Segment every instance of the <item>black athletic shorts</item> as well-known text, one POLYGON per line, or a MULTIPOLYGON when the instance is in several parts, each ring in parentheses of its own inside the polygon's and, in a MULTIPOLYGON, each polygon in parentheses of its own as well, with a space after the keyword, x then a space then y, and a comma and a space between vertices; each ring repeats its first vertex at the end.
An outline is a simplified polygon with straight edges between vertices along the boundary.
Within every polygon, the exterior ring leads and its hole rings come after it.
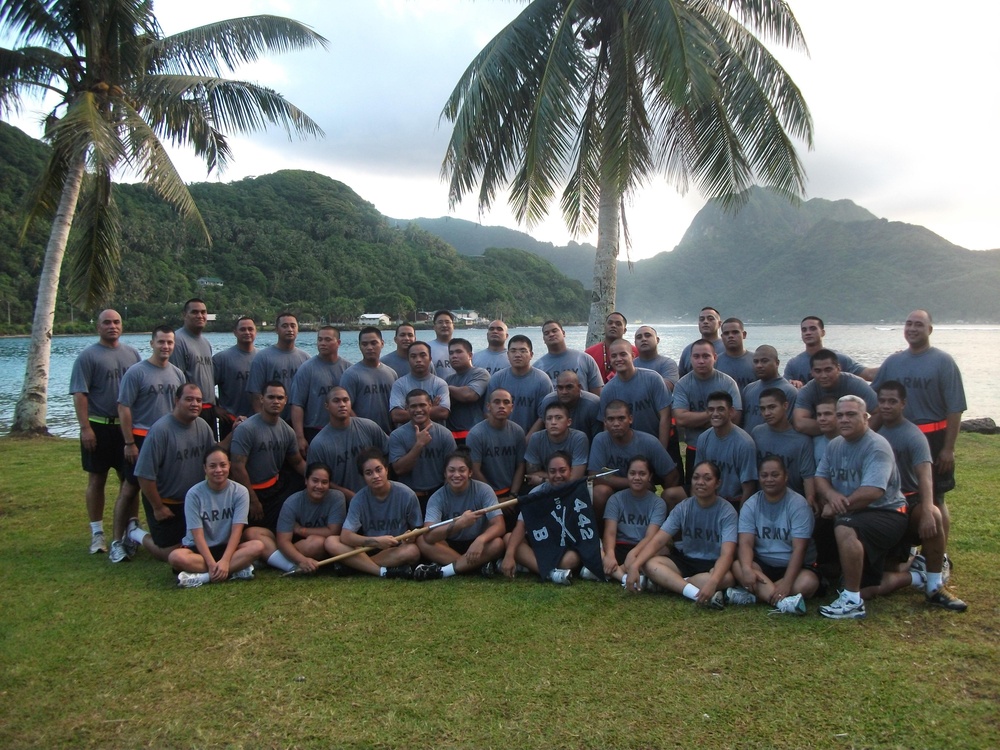
MULTIPOLYGON (((755 556, 753 562, 758 565, 763 573, 774 583, 782 579, 785 575, 787 571, 787 566, 776 566, 765 563, 755 556)), ((815 563, 808 565, 803 565, 801 570, 811 572, 819 578, 819 574, 815 563)))
MULTIPOLYGON (((138 462, 138 455, 137 455, 135 464, 130 464, 124 460, 124 440, 123 443, 123 454, 124 480, 134 486, 138 486, 139 482, 134 473, 136 465, 138 462)), ((135 443, 136 448, 141 451, 145 436, 132 435, 132 439, 135 443)))
POLYGON ((626 543, 616 543, 615 548, 615 557, 618 564, 623 565, 628 554, 635 548, 636 544, 626 543))
POLYGON ((948 472, 943 473, 938 470, 936 463, 941 450, 944 447, 947 430, 943 429, 928 433, 924 433, 928 441, 931 451, 932 459, 935 463, 932 466, 933 489, 936 499, 945 493, 954 489, 956 485, 954 473, 954 469, 948 472))
POLYGON ((854 529, 864 548, 864 564, 861 584, 862 588, 880 585, 887 556, 897 547, 907 530, 909 519, 905 512, 897 510, 864 509, 851 513, 843 514, 835 518, 835 526, 845 526, 854 529))
POLYGON ((175 547, 180 545, 187 531, 184 508, 184 503, 173 503, 167 504, 174 516, 164 521, 158 521, 154 514, 152 506, 143 492, 142 501, 146 516, 148 530, 155 544, 161 548, 175 547))
POLYGON ((119 426, 99 423, 91 421, 90 426, 94 432, 96 440, 96 447, 92 452, 84 449, 81 442, 81 459, 82 467, 85 472, 104 475, 109 471, 113 469, 120 477, 124 476, 125 463, 124 456, 124 440, 119 426))
MULTIPOLYGON (((224 554, 228 545, 228 541, 227 543, 209 546, 209 551, 214 560, 218 562, 224 554)), ((200 555, 200 553, 196 546, 192 545, 187 547, 188 550, 200 555)))
POLYGON ((673 549, 668 558, 673 561, 678 568, 683 578, 688 578, 695 575, 703 573, 709 573, 716 564, 717 560, 708 560, 688 557, 681 552, 673 549))
POLYGON ((456 540, 446 539, 445 541, 450 548, 460 555, 465 555, 471 545, 476 540, 456 540))
POLYGON ((276 526, 285 500, 294 493, 304 489, 304 480, 298 473, 283 469, 279 474, 276 483, 268 488, 255 491, 258 499, 263 507, 264 517, 260 519, 248 519, 248 527, 264 527, 276 534, 276 526))

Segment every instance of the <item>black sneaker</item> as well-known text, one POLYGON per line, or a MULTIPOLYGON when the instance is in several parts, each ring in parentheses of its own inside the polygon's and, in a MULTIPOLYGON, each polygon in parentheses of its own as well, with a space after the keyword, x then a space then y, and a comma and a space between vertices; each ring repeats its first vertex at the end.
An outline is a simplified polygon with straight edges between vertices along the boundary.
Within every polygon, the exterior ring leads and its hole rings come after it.
POLYGON ((388 579, 412 579, 414 575, 414 571, 411 565, 400 565, 386 568, 386 573, 384 577, 388 579))
POLYGON ((499 572, 497 564, 495 561, 490 561, 479 568, 479 574, 484 578, 491 579, 495 577, 499 572))
POLYGON ((942 585, 933 593, 926 595, 926 600, 929 605, 946 609, 951 611, 962 612, 967 609, 967 604, 949 591, 942 585))
POLYGON ((412 576, 414 580, 419 581, 438 579, 442 578, 442 567, 438 564, 434 563, 418 565, 413 571, 412 576))

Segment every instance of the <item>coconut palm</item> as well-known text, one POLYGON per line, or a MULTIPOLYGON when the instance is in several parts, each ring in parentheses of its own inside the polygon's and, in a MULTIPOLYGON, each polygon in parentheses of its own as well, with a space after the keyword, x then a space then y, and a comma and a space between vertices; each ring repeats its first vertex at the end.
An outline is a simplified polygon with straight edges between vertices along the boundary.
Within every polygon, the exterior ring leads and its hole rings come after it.
POLYGON ((44 138, 51 147, 51 156, 31 198, 29 222, 39 217, 53 220, 39 285, 23 389, 16 407, 12 433, 44 433, 52 325, 61 268, 75 214, 79 208, 73 235, 71 286, 79 303, 92 308, 111 295, 120 254, 118 213, 112 195, 112 177, 124 169, 142 178, 153 190, 208 237, 207 229, 191 196, 167 154, 165 144, 189 146, 206 161, 209 173, 225 167, 231 155, 225 133, 258 131, 270 124, 282 125, 289 135, 323 135, 316 123, 275 91, 255 84, 221 77, 267 53, 328 45, 326 40, 301 23, 280 17, 258 16, 223 21, 164 37, 153 12, 153 0, 0 0, 0 33, 15 40, 14 49, 0 48, 0 115, 18 108, 25 97, 39 95, 51 109, 45 118, 44 138))
POLYGON ((784 0, 534 0, 477 55, 456 85, 441 115, 454 126, 442 168, 452 208, 478 186, 479 210, 490 208, 499 191, 509 187, 508 199, 516 217, 531 226, 544 217, 558 187, 562 186, 561 207, 567 226, 576 235, 598 229, 588 345, 599 340, 605 316, 614 308, 619 240, 624 222, 624 203, 656 173, 662 173, 683 192, 692 182, 705 194, 737 207, 745 190, 757 181, 794 199, 804 190, 804 173, 791 140, 796 136, 812 146, 812 121, 798 88, 764 45, 765 40, 804 50, 805 44, 797 22, 784 0))

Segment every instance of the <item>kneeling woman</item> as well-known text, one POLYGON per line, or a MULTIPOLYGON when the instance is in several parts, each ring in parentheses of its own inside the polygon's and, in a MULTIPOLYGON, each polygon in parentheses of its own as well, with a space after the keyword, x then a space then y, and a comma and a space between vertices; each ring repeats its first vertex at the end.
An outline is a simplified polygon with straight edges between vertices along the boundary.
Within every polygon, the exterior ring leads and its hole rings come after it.
POLYGON ((182 587, 194 587, 211 582, 221 582, 229 579, 253 579, 253 563, 264 551, 264 545, 258 541, 239 542, 248 520, 249 494, 245 486, 229 480, 230 456, 226 448, 216 445, 207 452, 204 458, 206 480, 192 487, 186 494, 184 508, 187 531, 181 546, 170 553, 168 561, 174 569, 179 570, 178 585, 182 587))
POLYGON ((760 462, 758 472, 761 489, 744 503, 739 515, 738 558, 733 566, 733 573, 740 587, 728 590, 729 601, 734 604, 753 604, 759 600, 772 604, 775 613, 806 614, 804 599, 816 594, 820 580, 815 569, 816 549, 812 538, 814 523, 813 514, 805 498, 787 487, 787 471, 782 458, 773 455, 760 462))
POLYGON ((719 468, 713 462, 703 461, 695 466, 691 481, 693 496, 682 501, 670 512, 660 529, 642 548, 638 555, 627 567, 626 589, 635 592, 641 590, 641 573, 661 588, 683 595, 700 605, 723 610, 725 603, 725 589, 734 583, 731 570, 736 551, 738 516, 732 505, 716 494, 721 484, 719 468), (668 556, 660 555, 662 548, 673 541, 679 532, 683 532, 683 551, 671 548, 668 556))
POLYGON ((454 452, 445 457, 444 486, 433 493, 428 501, 424 521, 425 526, 452 519, 452 523, 435 528, 417 539, 417 544, 424 558, 431 560, 431 564, 419 565, 414 572, 417 580, 433 579, 479 571, 486 577, 492 577, 498 569, 493 562, 503 557, 505 525, 502 510, 483 511, 497 503, 496 495, 490 486, 472 478, 472 460, 467 452, 454 452))

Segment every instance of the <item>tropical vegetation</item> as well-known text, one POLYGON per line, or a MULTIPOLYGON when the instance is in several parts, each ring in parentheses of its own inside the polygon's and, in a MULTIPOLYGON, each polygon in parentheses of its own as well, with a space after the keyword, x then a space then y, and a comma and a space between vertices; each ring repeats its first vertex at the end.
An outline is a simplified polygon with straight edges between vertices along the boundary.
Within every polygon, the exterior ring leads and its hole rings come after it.
POLYGON ((813 123, 799 89, 764 44, 769 42, 804 50, 806 42, 787 2, 771 0, 534 0, 484 47, 461 76, 441 115, 454 126, 441 171, 449 180, 452 206, 477 189, 478 206, 488 208, 505 187, 514 214, 530 226, 545 215, 558 188, 563 185, 560 204, 566 224, 575 235, 598 228, 588 341, 596 341, 603 332, 603 320, 615 305, 618 247, 628 199, 658 172, 683 191, 691 182, 708 195, 737 206, 748 187, 757 182, 794 198, 804 190, 804 173, 791 139, 799 138, 811 145, 813 123))
POLYGON ((319 126, 275 90, 223 76, 270 53, 327 45, 325 38, 294 20, 271 16, 254 16, 219 22, 164 37, 150 0, 1 0, 0 33, 14 40, 14 48, 0 48, 0 114, 22 107, 27 98, 40 98, 46 108, 45 139, 52 149, 32 196, 28 225, 37 217, 52 223, 42 267, 24 384, 16 409, 13 432, 44 432, 51 333, 62 263, 78 207, 71 281, 75 299, 94 305, 109 295, 120 256, 120 216, 112 194, 112 178, 125 169, 137 174, 156 195, 197 226, 208 240, 208 231, 192 197, 169 158, 165 145, 191 147, 211 171, 224 168, 231 157, 227 133, 256 131, 276 124, 291 135, 322 135, 319 126))

